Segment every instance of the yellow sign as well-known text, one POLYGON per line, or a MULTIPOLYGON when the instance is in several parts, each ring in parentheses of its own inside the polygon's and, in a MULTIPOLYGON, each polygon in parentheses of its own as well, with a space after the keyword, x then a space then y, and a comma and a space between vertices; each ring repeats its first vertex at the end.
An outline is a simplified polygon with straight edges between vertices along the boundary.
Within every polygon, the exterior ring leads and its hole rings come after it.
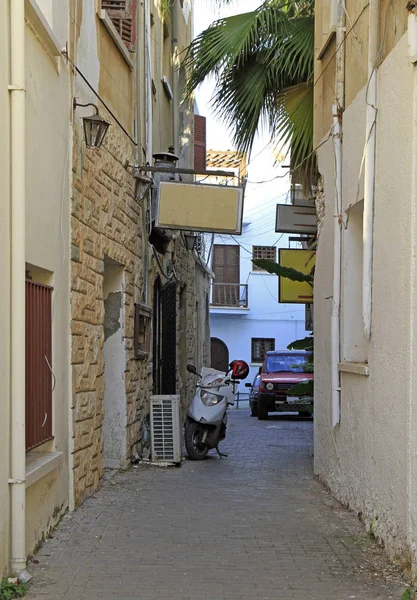
MULTIPOLYGON (((308 304, 313 303, 313 286, 307 282, 294 281, 285 277, 279 276, 279 303, 295 303, 308 304)), ((309 274, 314 275, 315 261, 316 260, 315 251, 308 250, 288 249, 279 249, 279 264, 284 267, 292 268, 304 274, 309 274)))

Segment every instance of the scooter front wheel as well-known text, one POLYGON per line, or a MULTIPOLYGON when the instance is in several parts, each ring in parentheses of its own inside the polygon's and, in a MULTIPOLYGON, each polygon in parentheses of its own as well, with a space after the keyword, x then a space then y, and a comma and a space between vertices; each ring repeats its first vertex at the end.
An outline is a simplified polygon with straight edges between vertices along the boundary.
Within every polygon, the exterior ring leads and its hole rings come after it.
POLYGON ((187 421, 185 427, 185 445, 188 456, 192 460, 203 460, 207 455, 209 449, 206 444, 202 442, 203 436, 206 428, 198 423, 191 421, 187 421))

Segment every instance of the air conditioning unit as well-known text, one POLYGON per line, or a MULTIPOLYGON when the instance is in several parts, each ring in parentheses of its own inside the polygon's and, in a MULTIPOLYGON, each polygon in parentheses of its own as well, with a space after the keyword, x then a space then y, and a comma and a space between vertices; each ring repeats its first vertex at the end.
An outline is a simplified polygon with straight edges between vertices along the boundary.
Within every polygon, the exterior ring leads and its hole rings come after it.
POLYGON ((182 459, 181 452, 181 431, 180 408, 180 396, 174 395, 155 395, 150 397, 151 433, 151 447, 152 461, 162 463, 180 464, 182 459))

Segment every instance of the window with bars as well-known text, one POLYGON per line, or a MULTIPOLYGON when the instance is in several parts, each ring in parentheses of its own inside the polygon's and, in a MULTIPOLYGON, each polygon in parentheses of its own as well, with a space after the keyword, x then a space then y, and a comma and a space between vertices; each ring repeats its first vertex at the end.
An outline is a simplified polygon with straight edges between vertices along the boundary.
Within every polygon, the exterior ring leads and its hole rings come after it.
POLYGON ((266 353, 266 352, 275 350, 275 338, 252 338, 251 343, 251 363, 263 363, 266 353))
POLYGON ((136 0, 102 0, 101 5, 102 9, 107 12, 115 28, 128 49, 128 50, 133 51, 135 50, 136 37, 136 28, 135 24, 136 12, 136 0))
MULTIPOLYGON (((276 262, 276 246, 269 247, 271 246, 252 246, 252 259, 267 259, 276 262)), ((257 266, 258 265, 253 264, 253 271, 262 271, 261 267, 257 266)))
POLYGON ((28 451, 38 446, 52 438, 52 344, 52 287, 30 281, 26 281, 26 450, 28 451))

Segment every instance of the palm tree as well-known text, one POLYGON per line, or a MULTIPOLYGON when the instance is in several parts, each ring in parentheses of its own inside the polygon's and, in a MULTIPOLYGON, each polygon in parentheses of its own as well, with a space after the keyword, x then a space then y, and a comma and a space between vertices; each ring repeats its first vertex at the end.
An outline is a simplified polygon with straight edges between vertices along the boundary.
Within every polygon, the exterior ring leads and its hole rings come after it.
POLYGON ((186 51, 185 65, 188 76, 185 93, 189 96, 207 76, 214 75, 216 79, 215 93, 212 100, 215 110, 233 132, 233 140, 238 150, 250 153, 256 133, 260 127, 267 126, 272 140, 291 151, 292 181, 310 185, 315 174, 316 164, 313 149, 313 79, 314 47, 314 0, 265 0, 263 4, 254 11, 217 20, 208 28, 196 37, 186 51))

